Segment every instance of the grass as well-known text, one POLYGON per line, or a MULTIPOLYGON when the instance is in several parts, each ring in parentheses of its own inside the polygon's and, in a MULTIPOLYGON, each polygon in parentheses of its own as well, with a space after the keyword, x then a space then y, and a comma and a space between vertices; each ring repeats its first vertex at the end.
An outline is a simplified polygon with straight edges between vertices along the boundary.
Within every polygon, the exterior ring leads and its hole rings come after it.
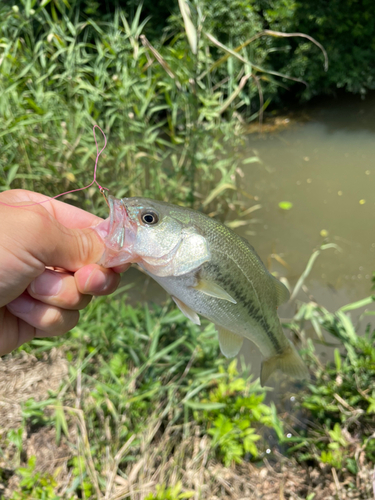
POLYGON ((54 431, 55 447, 68 446, 65 468, 70 475, 69 492, 74 496, 118 498, 116 478, 127 480, 133 474, 137 488, 151 482, 157 467, 161 467, 160 479, 174 484, 186 462, 193 459, 199 466, 213 456, 222 456, 225 463, 240 462, 249 452, 254 458, 264 454, 264 446, 257 432, 263 426, 271 426, 278 421, 274 411, 261 403, 265 394, 258 381, 252 382, 248 375, 239 376, 233 361, 229 366, 218 354, 218 345, 213 325, 206 322, 203 330, 192 324, 171 305, 134 308, 126 304, 126 297, 120 295, 116 298, 97 299, 84 313, 80 324, 64 339, 37 340, 25 349, 41 360, 53 349, 65 359, 66 374, 63 383, 55 390, 47 392, 42 386, 43 395, 35 393, 22 403, 21 426, 17 430, 11 429, 3 436, 5 446, 9 448, 8 465, 17 468, 22 481, 18 484, 25 497, 32 494, 38 497, 41 478, 48 478, 56 486, 56 470, 49 471, 49 475, 35 476, 35 460, 30 458, 27 467, 19 468, 23 452, 24 434, 34 433, 46 428, 54 431), (204 443, 204 448, 196 450, 190 446, 197 440, 204 443), (147 468, 141 467, 135 474, 134 467, 141 462, 147 462, 147 468), (168 468, 172 458, 177 466, 168 468))
MULTIPOLYGON (((175 41, 164 47, 154 48, 141 33, 145 24, 140 22, 140 6, 132 20, 126 18, 124 12, 117 10, 111 23, 77 22, 79 6, 74 1, 70 9, 63 7, 55 15, 46 7, 34 8, 33 14, 27 1, 19 7, 1 6, 0 27, 2 38, 0 49, 0 151, 1 188, 22 187, 54 195, 85 184, 91 178, 95 147, 90 131, 93 123, 98 123, 108 135, 109 143, 100 165, 100 181, 109 187, 115 196, 131 196, 139 194, 181 202, 202 204, 218 181, 235 186, 237 161, 235 151, 239 142, 239 120, 222 119, 221 108, 225 99, 226 86, 213 90, 215 81, 209 76, 197 86, 197 92, 191 85, 191 80, 208 62, 203 45, 199 51, 200 63, 191 51, 183 31, 176 34, 175 41), (202 181, 196 191, 195 179, 198 174, 202 181)), ((68 197, 71 201, 89 209, 101 209, 100 197, 92 191, 68 197)), ((216 194, 219 207, 224 189, 216 194)), ((228 107, 234 110, 241 96, 228 107)), ((235 198, 235 190, 230 190, 228 197, 235 198)))
POLYGON ((312 426, 293 438, 295 445, 291 450, 299 455, 299 460, 311 460, 328 464, 340 471, 348 470, 354 475, 361 469, 361 460, 375 461, 375 433, 373 416, 375 412, 373 383, 375 376, 375 331, 367 324, 365 335, 357 335, 353 324, 346 312, 371 304, 375 300, 375 296, 371 296, 366 299, 343 307, 334 314, 327 311, 324 307, 313 304, 305 304, 299 311, 298 321, 312 320, 321 337, 322 330, 328 332, 334 340, 329 342, 324 341, 325 346, 334 346, 334 361, 324 366, 315 353, 315 347, 310 339, 308 343, 307 361, 314 376, 313 382, 309 384, 299 400, 299 405, 304 415, 313 422, 312 426))
POLYGON ((289 411, 283 411, 283 403, 266 403, 267 392, 243 365, 239 374, 236 360, 229 362, 220 355, 213 324, 204 321, 201 328, 191 323, 168 301, 163 305, 127 305, 125 286, 111 297, 95 299, 84 312, 80 323, 66 338, 38 339, 3 361, 0 420, 3 431, 1 437, 0 473, 5 486, 6 498, 67 499, 92 498, 113 500, 123 498, 161 500, 184 498, 240 498, 247 494, 249 499, 270 491, 279 496, 281 490, 298 498, 328 499, 332 488, 338 489, 341 498, 368 498, 370 490, 369 478, 375 461, 374 446, 374 396, 372 388, 375 375, 374 343, 375 333, 369 327, 365 336, 358 337, 349 315, 355 308, 372 304, 373 297, 348 305, 333 313, 314 303, 301 303, 288 325, 303 341, 303 355, 314 378, 292 395, 297 401, 289 411), (308 325, 313 325, 322 341, 329 345, 336 341, 334 361, 323 364, 316 355, 313 342, 304 338, 308 325), (263 462, 267 467, 264 472, 258 468, 263 462))

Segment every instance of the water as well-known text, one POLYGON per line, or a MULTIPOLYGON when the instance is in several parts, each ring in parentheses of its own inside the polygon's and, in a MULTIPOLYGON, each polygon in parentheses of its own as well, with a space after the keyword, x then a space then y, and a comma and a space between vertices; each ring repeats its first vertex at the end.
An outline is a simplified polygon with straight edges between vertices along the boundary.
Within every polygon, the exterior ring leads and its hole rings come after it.
POLYGON ((313 250, 325 241, 337 244, 342 251, 328 249, 320 255, 306 284, 316 300, 333 310, 348 302, 357 300, 370 294, 372 273, 375 269, 375 96, 367 100, 355 99, 325 102, 317 107, 305 109, 304 118, 293 121, 286 129, 262 134, 251 134, 248 139, 247 156, 251 156, 255 150, 263 163, 244 165, 245 180, 244 187, 250 193, 256 196, 262 208, 252 214, 257 221, 243 230, 243 235, 249 239, 265 263, 269 260, 271 254, 278 254, 289 265, 287 269, 271 258, 271 268, 287 278, 292 284, 300 276, 313 250), (281 210, 277 204, 282 201, 293 202, 293 208, 288 211, 281 210))

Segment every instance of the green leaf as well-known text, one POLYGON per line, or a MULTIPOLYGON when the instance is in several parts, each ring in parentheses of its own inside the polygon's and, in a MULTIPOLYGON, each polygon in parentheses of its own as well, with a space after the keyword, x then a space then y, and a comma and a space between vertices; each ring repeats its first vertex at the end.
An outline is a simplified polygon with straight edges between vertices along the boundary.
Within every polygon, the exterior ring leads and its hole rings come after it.
POLYGON ((343 312, 354 310, 359 308, 364 307, 374 302, 375 300, 375 296, 370 296, 358 301, 342 306, 339 310, 343 312))
POLYGON ((63 407, 62 407, 61 403, 55 406, 55 417, 56 439, 56 443, 58 444, 60 443, 61 435, 61 431, 66 435, 64 436, 68 436, 68 427, 65 416, 63 407))
POLYGON ((206 206, 212 201, 220 194, 227 189, 236 190, 236 186, 232 184, 224 182, 220 184, 214 189, 213 189, 209 195, 204 201, 202 205, 203 205, 204 208, 206 206))
POLYGON ((335 348, 334 353, 334 358, 336 366, 336 369, 339 373, 341 370, 341 358, 339 349, 335 348))
POLYGON ((223 403, 211 403, 193 402, 188 400, 184 402, 184 405, 194 410, 212 410, 225 408, 226 405, 223 403))
POLYGON ((197 54, 197 32, 191 20, 190 10, 186 1, 184 0, 178 0, 180 11, 182 15, 188 40, 193 54, 197 54))
POLYGON ((283 210, 289 211, 287 210, 289 210, 293 207, 293 203, 288 201, 281 201, 283 202, 279 202, 278 206, 283 210))
POLYGON ((242 161, 244 162, 241 163, 245 164, 256 163, 262 163, 262 161, 256 156, 252 156, 254 157, 250 157, 242 161))
POLYGON ((19 169, 19 165, 14 165, 10 167, 7 174, 7 184, 9 188, 11 184, 15 178, 18 170, 19 169))
POLYGON ((366 413, 370 414, 371 413, 375 413, 375 399, 370 397, 369 398, 368 400, 370 403, 366 411, 366 413))
POLYGON ((258 455, 258 450, 254 442, 257 440, 253 438, 258 437, 256 438, 260 439, 260 436, 247 436, 243 441, 244 450, 247 452, 249 452, 255 457, 259 456, 258 455))

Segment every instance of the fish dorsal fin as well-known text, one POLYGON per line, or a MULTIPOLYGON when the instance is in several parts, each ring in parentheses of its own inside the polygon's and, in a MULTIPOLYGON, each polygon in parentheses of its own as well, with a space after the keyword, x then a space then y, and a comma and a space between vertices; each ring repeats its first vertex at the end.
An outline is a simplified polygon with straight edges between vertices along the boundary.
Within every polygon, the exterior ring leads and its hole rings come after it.
POLYGON ((182 313, 196 325, 200 325, 200 319, 197 313, 183 302, 175 297, 173 295, 172 298, 182 313))
POLYGON ((290 294, 286 286, 271 274, 272 279, 275 287, 277 298, 277 304, 278 306, 288 301, 290 297, 290 294))
POLYGON ((202 292, 203 293, 212 297, 228 301, 235 304, 237 303, 234 298, 225 291, 222 287, 215 283, 202 279, 200 279, 197 285, 196 284, 193 288, 202 292))
POLYGON ((236 334, 217 325, 215 325, 218 332, 218 337, 221 351, 225 357, 233 357, 237 355, 241 348, 243 343, 243 337, 236 334))

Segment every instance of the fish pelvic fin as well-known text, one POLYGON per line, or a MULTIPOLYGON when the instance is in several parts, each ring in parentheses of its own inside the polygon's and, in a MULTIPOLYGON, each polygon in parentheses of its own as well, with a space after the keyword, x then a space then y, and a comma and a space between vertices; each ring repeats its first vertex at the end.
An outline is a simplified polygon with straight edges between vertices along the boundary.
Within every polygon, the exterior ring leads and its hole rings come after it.
POLYGON ((195 324, 200 326, 200 319, 197 313, 183 302, 177 298, 173 296, 172 297, 173 301, 175 302, 177 306, 183 314, 195 324))
POLYGON ((310 377, 308 370, 294 346, 290 341, 290 345, 280 354, 278 354, 262 362, 260 378, 261 386, 263 387, 268 379, 276 370, 280 370, 287 375, 296 379, 309 379, 310 377))
POLYGON ((236 334, 217 325, 215 325, 218 332, 218 335, 221 352, 228 358, 236 356, 240 350, 242 346, 243 342, 243 337, 236 334))

